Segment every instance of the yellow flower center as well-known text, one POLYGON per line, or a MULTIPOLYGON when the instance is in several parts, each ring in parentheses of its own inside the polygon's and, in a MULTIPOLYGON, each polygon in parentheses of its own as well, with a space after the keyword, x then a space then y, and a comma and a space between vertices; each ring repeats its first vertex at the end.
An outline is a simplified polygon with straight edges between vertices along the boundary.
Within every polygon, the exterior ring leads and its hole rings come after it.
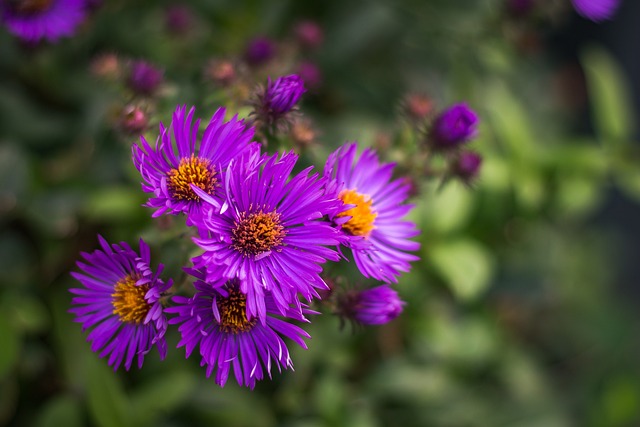
POLYGON ((53 0, 9 0, 9 7, 16 13, 22 15, 32 15, 40 13, 45 11, 50 8, 53 0))
POLYGON ((374 223, 377 213, 372 212, 372 201, 369 196, 361 194, 354 190, 344 190, 340 193, 339 197, 345 204, 356 205, 352 208, 344 211, 338 214, 337 217, 343 217, 348 216, 352 217, 346 223, 342 224, 342 228, 346 229, 350 234, 358 236, 369 236, 374 227, 374 223))
POLYGON ((232 235, 233 247, 245 256, 262 254, 281 244, 282 240, 286 233, 280 219, 280 215, 274 211, 265 213, 261 210, 257 212, 248 214, 242 213, 240 219, 235 222, 235 227, 232 231, 232 235))
POLYGON ((168 188, 171 195, 175 200, 199 201, 200 197, 191 189, 191 184, 196 186, 208 194, 213 194, 217 181, 215 168, 211 165, 209 160, 200 158, 194 155, 190 157, 182 158, 177 169, 173 169, 168 172, 168 188))
POLYGON ((132 323, 139 324, 143 322, 151 307, 144 298, 149 289, 149 285, 136 285, 138 278, 129 275, 116 283, 114 289, 112 296, 113 314, 118 315, 121 322, 132 323))
POLYGON ((216 300, 220 316, 220 320, 219 327, 222 332, 236 334, 240 332, 246 332, 252 329, 258 321, 257 317, 253 317, 251 320, 247 320, 246 313, 246 295, 236 290, 231 289, 227 298, 217 298, 216 300))

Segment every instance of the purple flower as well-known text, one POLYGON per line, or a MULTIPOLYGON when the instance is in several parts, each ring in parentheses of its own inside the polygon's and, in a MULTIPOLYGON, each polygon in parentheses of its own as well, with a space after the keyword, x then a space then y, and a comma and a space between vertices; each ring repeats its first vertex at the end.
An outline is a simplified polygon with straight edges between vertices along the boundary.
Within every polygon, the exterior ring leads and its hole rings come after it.
POLYGON ((435 149, 444 150, 454 149, 458 147, 476 136, 479 119, 475 112, 468 107, 466 103, 460 103, 452 106, 439 114, 434 121, 431 131, 430 137, 430 141, 435 149))
POLYGON ((271 60, 275 54, 275 50, 276 50, 274 42, 265 37, 257 37, 249 42, 246 48, 244 56, 247 63, 252 66, 260 66, 271 60))
POLYGON ((181 4, 172 4, 165 11, 165 22, 168 30, 173 33, 178 34, 186 34, 193 25, 195 20, 193 12, 187 5, 181 4))
POLYGON ((322 28, 314 21, 305 20, 297 23, 294 29, 295 36, 301 46, 308 49, 314 49, 320 46, 323 42, 324 36, 322 28))
POLYGON ((378 325, 387 323, 399 316, 403 310, 405 302, 400 299, 396 291, 388 285, 382 285, 377 287, 353 293, 344 298, 341 305, 341 314, 348 318, 367 325, 378 325))
POLYGON ((135 166, 140 172, 144 181, 142 185, 143 191, 154 194, 147 203, 146 207, 157 208, 152 217, 159 216, 166 212, 173 214, 188 213, 187 221, 190 225, 190 217, 199 211, 201 206, 201 197, 193 191, 196 187, 208 195, 208 199, 216 206, 221 197, 218 193, 222 190, 219 180, 230 161, 246 151, 260 150, 256 143, 249 143, 253 137, 253 128, 245 128, 244 122, 235 116, 228 122, 224 122, 225 108, 219 108, 212 117, 199 144, 198 139, 199 118, 192 126, 192 121, 195 110, 193 106, 186 114, 186 105, 176 108, 169 130, 160 123, 160 135, 153 149, 142 136, 140 145, 132 146, 132 155, 135 166))
POLYGON ((304 83, 301 77, 295 74, 284 76, 272 82, 269 77, 268 84, 263 97, 263 107, 268 114, 273 117, 281 116, 292 110, 302 95, 305 91, 304 83))
POLYGON ((271 378, 271 368, 274 364, 279 370, 293 368, 289 352, 282 336, 290 339, 305 349, 307 348, 303 339, 311 337, 299 327, 287 322, 285 319, 307 322, 298 309, 279 310, 270 295, 265 295, 266 317, 264 322, 259 322, 257 318, 250 319, 246 314, 247 297, 240 290, 235 282, 213 286, 201 281, 196 281, 194 285, 197 291, 192 298, 176 296, 171 299, 176 305, 165 310, 178 315, 168 322, 179 325, 179 331, 182 337, 177 346, 186 348, 186 358, 191 355, 196 346, 200 346, 201 366, 205 366, 207 378, 216 370, 215 380, 220 386, 224 386, 232 370, 239 385, 254 388, 256 381, 261 380, 267 375, 271 378), (286 319, 274 317, 279 311, 286 319))
POLYGON ((297 73, 300 77, 304 83, 306 87, 313 89, 318 88, 322 81, 322 73, 316 64, 310 61, 303 61, 298 65, 297 73))
POLYGON ((102 237, 98 235, 102 250, 80 254, 87 262, 76 262, 82 273, 73 272, 70 274, 82 284, 83 288, 71 288, 70 292, 76 295, 72 300, 72 308, 68 311, 76 315, 75 321, 82 324, 82 330, 92 329, 86 340, 92 342, 91 349, 102 357, 109 356, 108 362, 116 370, 124 360, 125 370, 130 368, 136 355, 140 369, 145 355, 156 345, 162 360, 166 354, 166 345, 164 337, 167 327, 167 322, 160 299, 163 293, 171 287, 172 281, 165 283, 159 278, 164 266, 159 265, 155 274, 151 271, 149 247, 140 239, 140 256, 125 243, 109 245, 102 237))
POLYGON ((471 151, 464 151, 457 156, 453 161, 451 165, 451 171, 452 175, 457 177, 468 184, 472 183, 477 178, 479 174, 482 162, 482 158, 478 153, 471 151))
POLYGON ((401 220, 414 206, 405 203, 410 187, 403 179, 391 180, 394 164, 380 164, 374 149, 365 149, 360 158, 354 163, 358 145, 352 143, 341 147, 329 156, 325 168, 325 176, 335 179, 337 196, 345 203, 341 213, 333 217, 333 221, 347 238, 346 245, 351 248, 357 266, 364 276, 383 281, 396 281, 401 272, 407 272, 410 268, 409 262, 419 260, 417 256, 407 253, 418 249, 420 244, 409 239, 420 233, 413 222, 401 220))
POLYGON ((57 41, 60 37, 73 35, 77 28, 85 20, 85 0, 10 0, 0 2, 0 19, 11 33, 28 42, 35 42, 45 38, 51 42, 57 41))
POLYGON ((141 60, 132 62, 130 69, 130 72, 127 80, 127 84, 131 90, 139 94, 146 95, 150 95, 155 92, 163 81, 163 75, 162 71, 146 61, 141 60))
MULTIPOLYGON (((196 224, 199 228, 200 237, 193 240, 205 251, 202 255, 193 259, 195 268, 206 269, 208 282, 215 282, 218 278, 227 279, 239 278, 239 290, 247 296, 247 317, 257 316, 264 321, 266 314, 265 293, 270 292, 277 306, 284 315, 290 304, 296 303, 298 293, 308 300, 319 297, 316 289, 326 289, 326 285, 319 275, 322 270, 320 265, 327 260, 338 260, 339 256, 335 250, 325 247, 338 245, 341 241, 339 232, 322 218, 326 214, 334 213, 342 205, 339 199, 325 195, 325 180, 317 180, 317 174, 309 176, 310 167, 289 179, 298 157, 291 152, 282 155, 264 156, 258 161, 240 160, 230 165, 224 178, 225 194, 224 207, 218 215, 212 210, 203 212, 196 224)), ((197 191, 206 201, 211 198, 201 191, 197 191)))
POLYGON ((616 11, 620 2, 619 0, 571 0, 575 9, 579 14, 588 19, 597 22, 610 19, 616 11))

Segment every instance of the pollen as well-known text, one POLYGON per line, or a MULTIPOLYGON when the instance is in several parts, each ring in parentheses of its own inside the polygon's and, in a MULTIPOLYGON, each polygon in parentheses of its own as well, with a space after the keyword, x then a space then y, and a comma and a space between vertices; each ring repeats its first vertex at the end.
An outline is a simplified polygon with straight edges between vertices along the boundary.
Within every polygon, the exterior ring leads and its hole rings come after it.
POLYGON ((118 315, 121 322, 139 324, 143 322, 151 307, 145 299, 145 294, 149 289, 149 285, 136 285, 137 278, 130 275, 116 283, 114 288, 115 292, 112 295, 113 314, 118 315))
POLYGON ((262 209, 257 212, 247 214, 242 212, 240 219, 235 222, 235 226, 232 231, 232 235, 233 247, 245 256, 258 255, 265 253, 280 245, 286 233, 284 227, 281 223, 280 214, 274 211, 265 213, 262 209))
POLYGON ((252 329, 257 322, 256 316, 249 321, 246 316, 246 295, 237 290, 231 289, 227 298, 217 298, 216 300, 220 315, 219 329, 223 332, 237 334, 241 332, 246 332, 252 329))
POLYGON ((216 171, 209 160, 192 155, 191 157, 182 158, 177 169, 173 169, 168 172, 168 181, 167 185, 170 193, 175 200, 184 201, 199 201, 200 197, 191 189, 191 184, 196 186, 208 194, 213 194, 217 183, 216 171))
POLYGON ((377 214, 372 211, 372 201, 369 196, 361 194, 354 190, 345 190, 340 193, 339 197, 345 204, 356 205, 352 208, 344 211, 338 214, 337 217, 343 217, 348 216, 352 217, 346 223, 342 224, 342 228, 347 230, 351 234, 357 236, 369 236, 372 230, 375 228, 374 223, 377 214))

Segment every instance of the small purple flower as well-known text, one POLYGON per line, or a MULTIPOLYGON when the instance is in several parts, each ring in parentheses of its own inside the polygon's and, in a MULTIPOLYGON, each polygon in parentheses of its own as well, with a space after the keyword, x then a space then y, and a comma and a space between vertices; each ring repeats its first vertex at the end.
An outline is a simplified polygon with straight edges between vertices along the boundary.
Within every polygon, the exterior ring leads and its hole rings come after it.
POLYGON ((0 20, 11 33, 28 42, 36 42, 44 38, 53 43, 63 36, 70 36, 74 34, 78 26, 84 21, 86 13, 84 0, 9 0, 0 2, 0 20))
POLYGON ((295 74, 284 76, 272 81, 269 77, 263 100, 263 107, 269 115, 275 117, 283 115, 292 110, 302 95, 305 91, 304 82, 301 77, 295 74))
POLYGON ((183 4, 173 4, 166 9, 165 14, 165 20, 167 28, 169 31, 175 34, 186 34, 193 25, 195 19, 192 9, 183 4))
POLYGON ((244 57, 247 63, 252 66, 260 66, 270 61, 274 57, 276 50, 274 42, 266 37, 257 37, 249 42, 244 53, 244 57))
POLYGON ((597 22, 609 19, 614 15, 620 3, 620 0, 571 0, 575 9, 579 14, 588 19, 597 22))
POLYGON ((323 77, 321 71, 318 66, 314 63, 310 61, 303 61, 298 65, 297 73, 305 84, 305 86, 311 89, 315 89, 319 87, 322 82, 323 77))
POLYGON ((451 165, 451 171, 452 175, 458 177, 464 182, 468 184, 472 183, 478 177, 482 162, 482 158, 478 153, 471 151, 463 151, 453 161, 451 165))
POLYGON ((133 162, 143 177, 142 190, 148 193, 154 193, 145 206, 157 209, 152 216, 157 217, 167 212, 171 214, 186 213, 188 225, 192 216, 201 210, 201 197, 193 191, 195 187, 207 194, 209 200, 216 206, 220 205, 222 187, 219 182, 230 161, 247 151, 259 151, 257 143, 250 143, 253 137, 253 128, 246 128, 243 120, 238 120, 236 115, 228 122, 224 121, 226 110, 220 107, 212 117, 204 132, 201 141, 198 141, 199 118, 192 124, 195 108, 191 108, 187 114, 185 105, 176 109, 169 130, 160 122, 160 135, 153 149, 142 135, 141 144, 132 146, 133 162))
POLYGON ((150 63, 142 60, 132 62, 129 75, 127 79, 127 84, 131 90, 142 95, 152 95, 158 88, 163 81, 163 72, 150 63))
POLYGON ((267 376, 271 377, 271 368, 274 364, 280 370, 294 367, 283 337, 288 338, 306 350, 304 339, 311 337, 302 329, 286 320, 308 322, 299 310, 290 308, 283 310, 277 308, 271 295, 265 295, 266 316, 264 322, 259 322, 257 318, 249 318, 246 311, 247 297, 239 289, 235 281, 213 285, 197 280, 194 285, 197 291, 192 298, 176 296, 171 299, 176 305, 165 310, 177 315, 168 322, 172 324, 179 324, 179 331, 182 337, 177 346, 186 348, 186 357, 190 356, 198 345, 201 358, 201 366, 206 367, 207 378, 215 371, 215 380, 218 385, 225 386, 231 370, 239 385, 254 388, 256 382, 267 376), (281 313, 284 319, 273 316, 281 313))
MULTIPOLYGON (((326 285, 320 276, 322 265, 327 260, 339 260, 338 252, 326 246, 338 246, 341 241, 341 235, 333 226, 323 219, 324 215, 335 214, 342 204, 335 196, 327 196, 325 189, 326 180, 318 179, 317 174, 309 176, 310 167, 290 178, 298 156, 291 152, 279 157, 277 153, 271 156, 263 155, 261 159, 252 160, 246 159, 235 161, 230 165, 224 178, 225 197, 222 210, 218 213, 205 210, 195 221, 201 236, 193 240, 204 250, 203 254, 193 259, 195 268, 206 270, 208 282, 216 282, 220 278, 227 280, 239 278, 239 290, 247 296, 247 315, 250 319, 257 315, 263 321, 266 315, 264 299, 266 292, 270 292, 277 307, 284 313, 290 305, 296 303, 299 294, 308 300, 318 297, 317 289, 326 289, 326 285)), ((195 190, 207 201, 211 198, 200 191, 195 190)))
POLYGON ((433 145, 434 149, 441 150, 447 150, 454 149, 467 142, 476 136, 479 119, 475 112, 465 103, 460 103, 452 106, 440 113, 435 119, 431 129, 430 137, 430 141, 433 145))
POLYGON ((409 239, 419 234, 413 222, 401 220, 414 206, 405 203, 411 187, 402 179, 391 180, 394 164, 380 164, 374 150, 367 148, 356 162, 357 144, 353 143, 341 147, 329 156, 324 171, 325 177, 333 179, 337 196, 343 201, 344 205, 340 213, 332 217, 333 221, 346 238, 345 245, 352 250, 356 265, 364 276, 383 281, 396 281, 401 272, 409 271, 411 262, 420 258, 405 251, 416 251, 420 244, 409 239))
POLYGON ((324 35, 322 28, 314 21, 305 20, 297 23, 294 29, 295 36, 299 44, 306 49, 314 49, 318 47, 323 43, 324 35))
POLYGON ((388 285, 382 285, 377 287, 352 293, 346 296, 341 303, 340 314, 359 323, 367 325, 376 325, 385 324, 398 317, 401 313, 405 304, 399 297, 396 291, 388 285))
POLYGON ((163 293, 171 287, 172 281, 164 283, 159 277, 163 269, 162 263, 158 267, 155 274, 151 271, 149 246, 140 239, 140 256, 125 243, 109 245, 102 237, 98 235, 102 250, 81 254, 87 263, 79 262, 77 264, 82 273, 72 272, 71 275, 82 284, 83 288, 71 288, 70 292, 76 295, 72 300, 72 308, 68 311, 76 315, 75 321, 82 324, 82 330, 92 329, 86 340, 92 342, 91 349, 102 357, 109 356, 108 363, 116 370, 123 361, 125 369, 129 370, 136 355, 138 368, 142 367, 144 357, 155 344, 163 360, 166 354, 166 345, 164 337, 167 327, 167 322, 160 299, 163 293))

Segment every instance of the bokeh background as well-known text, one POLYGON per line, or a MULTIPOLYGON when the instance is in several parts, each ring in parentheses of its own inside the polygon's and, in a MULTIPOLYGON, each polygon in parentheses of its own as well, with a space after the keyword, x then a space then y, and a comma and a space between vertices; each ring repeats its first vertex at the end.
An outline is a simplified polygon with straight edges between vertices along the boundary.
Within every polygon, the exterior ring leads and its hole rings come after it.
POLYGON ((640 341, 638 244, 640 233, 640 154, 637 129, 640 62, 635 51, 639 33, 640 3, 625 0, 613 20, 597 24, 576 15, 569 1, 549 0, 525 15, 510 13, 505 0, 339 1, 308 2, 192 1, 183 3, 193 12, 187 31, 177 34, 166 27, 168 1, 108 1, 98 4, 74 37, 53 44, 27 45, 0 30, 0 425, 31 426, 330 426, 389 426, 630 427, 640 425, 640 341), (407 304, 402 316, 386 326, 351 330, 330 315, 314 316, 308 350, 292 348, 295 369, 258 384, 254 392, 229 383, 222 389, 178 349, 176 331, 168 333, 169 353, 164 363, 152 352, 142 370, 112 372, 91 350, 69 313, 71 272, 80 252, 97 248, 96 234, 135 245, 141 235, 151 240, 154 260, 168 264, 168 272, 178 274, 185 242, 162 232, 163 224, 151 220, 129 152, 138 136, 121 128, 121 110, 131 102, 117 83, 96 77, 94 63, 103 54, 116 54, 120 60, 145 59, 163 69, 165 82, 149 113, 151 125, 145 134, 155 140, 158 119, 167 121, 176 104, 195 104, 204 118, 220 104, 248 113, 202 75, 211 58, 240 58, 248 42, 256 36, 270 37, 287 53, 280 66, 292 73, 301 60, 316 63, 323 78, 303 99, 302 110, 318 130, 312 159, 320 160, 347 139, 378 147, 386 161, 404 161, 396 141, 420 143, 407 127, 401 102, 409 94, 427 94, 438 108, 465 100, 481 115, 480 135, 472 146, 485 157, 480 178, 471 189, 453 180, 441 188, 426 179, 418 182, 413 217, 421 229, 421 259, 396 287, 407 304), (325 35, 322 45, 311 52, 289 52, 296 23, 306 19, 319 23, 325 35))

